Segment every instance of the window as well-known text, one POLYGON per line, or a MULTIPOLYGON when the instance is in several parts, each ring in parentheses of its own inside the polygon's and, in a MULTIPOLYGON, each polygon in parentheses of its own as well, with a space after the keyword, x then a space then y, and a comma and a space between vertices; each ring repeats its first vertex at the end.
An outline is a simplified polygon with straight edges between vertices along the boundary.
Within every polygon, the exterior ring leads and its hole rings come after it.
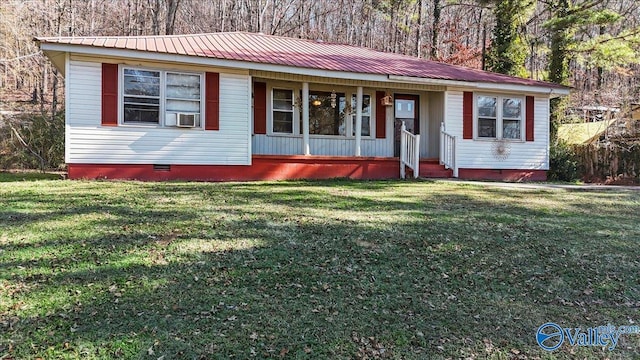
POLYGON ((483 96, 478 96, 478 137, 492 138, 496 138, 496 129, 497 117, 496 104, 497 98, 493 97, 483 96))
MULTIPOLYGON (((362 112, 361 136, 371 136, 371 99, 370 95, 363 95, 362 112)), ((351 107, 352 123, 352 135, 355 136, 356 130, 356 106, 357 96, 354 94, 352 97, 351 107)))
MULTIPOLYGON (((309 134, 320 136, 337 136, 348 137, 355 136, 356 102, 356 95, 349 92, 341 92, 310 90, 308 98, 309 114, 309 134)), ((271 92, 271 134, 302 134, 303 130, 302 117, 302 107, 300 103, 302 99, 302 92, 296 93, 293 89, 273 88, 271 92)), ((367 137, 371 136, 372 107, 371 96, 363 94, 361 135, 367 137)))
POLYGON ((521 139, 521 130, 522 108, 522 100, 513 98, 503 98, 502 104, 503 108, 502 114, 503 126, 503 132, 502 137, 506 139, 521 139))
MULTIPOLYGON (((195 121, 194 126, 200 127, 200 75, 172 73, 167 72, 166 75, 166 108, 167 117, 179 116, 177 114, 191 114, 195 115, 195 121)), ((166 123, 165 125, 174 125, 166 123)))
POLYGON ((509 139, 518 140, 522 139, 522 112, 523 102, 521 98, 481 95, 477 97, 477 138, 509 139))
POLYGON ((309 133, 319 135, 347 135, 346 124, 346 98, 344 93, 335 93, 335 101, 332 97, 332 93, 326 92, 310 91, 309 96, 309 133))
POLYGON ((160 72, 156 71, 152 71, 129 69, 124 69, 124 102, 124 122, 158 123, 160 116, 160 72))
POLYGON ((415 100, 409 99, 395 99, 395 117, 398 119, 413 120, 416 118, 415 109, 415 100))
POLYGON ((154 124, 162 126, 177 126, 184 125, 183 119, 189 119, 189 127, 200 127, 202 108, 201 98, 202 94, 202 75, 197 74, 143 69, 123 68, 123 115, 122 120, 124 124, 131 123, 154 124))
POLYGON ((293 110, 294 106, 293 97, 293 90, 273 89, 272 96, 273 122, 273 133, 286 133, 290 134, 293 133, 293 110))

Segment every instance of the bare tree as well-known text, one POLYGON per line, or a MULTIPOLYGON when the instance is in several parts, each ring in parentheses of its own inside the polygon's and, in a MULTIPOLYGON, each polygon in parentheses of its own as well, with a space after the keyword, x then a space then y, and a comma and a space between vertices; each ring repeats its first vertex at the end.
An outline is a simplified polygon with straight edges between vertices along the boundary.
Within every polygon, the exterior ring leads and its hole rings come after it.
MULTIPOLYGON (((5 0, 0 3, 0 89, 41 103, 50 102, 55 75, 50 63, 42 58, 31 39, 34 35, 45 36, 130 35, 200 33, 223 31, 248 31, 350 44, 416 56, 427 56, 431 59, 481 68, 483 48, 488 45, 483 35, 492 31, 495 21, 491 13, 479 5, 479 0, 430 1, 418 0, 345 0, 323 1, 288 0, 222 0, 212 1, 190 0, 5 0)), ((632 63, 612 68, 572 62, 569 80, 584 101, 589 101, 598 93, 602 102, 613 102, 623 97, 627 99, 638 98, 640 90, 634 86, 640 79, 638 65, 632 63)), ((521 31, 527 40, 527 71, 533 78, 541 78, 547 65, 547 51, 551 41, 543 25, 553 14, 546 5, 554 0, 540 1, 521 31)), ((622 34, 640 26, 640 3, 632 0, 608 0, 594 3, 601 9, 610 9, 622 15, 624 21, 592 27, 576 35, 578 41, 587 41, 603 34, 622 34)))

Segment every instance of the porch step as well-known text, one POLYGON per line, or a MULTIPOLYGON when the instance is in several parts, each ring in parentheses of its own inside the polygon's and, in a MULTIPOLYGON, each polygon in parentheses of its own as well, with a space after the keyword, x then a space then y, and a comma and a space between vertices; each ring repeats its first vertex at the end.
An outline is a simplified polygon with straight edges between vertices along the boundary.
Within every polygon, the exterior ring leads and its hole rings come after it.
POLYGON ((419 173, 420 177, 425 178, 449 178, 453 177, 453 171, 450 169, 446 169, 443 165, 439 164, 439 159, 426 159, 424 160, 420 160, 420 169, 419 173))

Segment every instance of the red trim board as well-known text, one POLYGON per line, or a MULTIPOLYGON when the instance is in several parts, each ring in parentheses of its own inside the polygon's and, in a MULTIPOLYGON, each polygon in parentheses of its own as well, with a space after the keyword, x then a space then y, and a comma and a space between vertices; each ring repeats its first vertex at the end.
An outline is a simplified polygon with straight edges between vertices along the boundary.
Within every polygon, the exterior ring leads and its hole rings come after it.
MULTIPOLYGON (((243 181, 344 178, 373 180, 378 179, 399 179, 399 162, 397 158, 375 157, 365 157, 305 156, 253 155, 252 165, 190 165, 136 164, 68 164, 68 178, 73 179, 123 179, 149 181, 183 180, 196 181, 243 181)), ((546 170, 523 170, 459 169, 459 179, 511 181, 546 181, 546 170)), ((441 165, 421 161, 421 175, 428 177, 451 177, 451 171, 440 169, 441 165)))
POLYGON ((131 179, 147 181, 182 180, 205 181, 244 181, 267 180, 348 178, 355 179, 393 179, 399 177, 399 159, 370 157, 354 158, 349 157, 299 156, 285 156, 253 155, 252 165, 190 165, 116 164, 67 164, 69 179, 131 179))
POLYGON ((458 169, 458 175, 460 179, 477 180, 489 180, 502 181, 517 182, 540 181, 546 181, 547 177, 547 170, 527 170, 505 169, 502 170, 498 169, 458 169))

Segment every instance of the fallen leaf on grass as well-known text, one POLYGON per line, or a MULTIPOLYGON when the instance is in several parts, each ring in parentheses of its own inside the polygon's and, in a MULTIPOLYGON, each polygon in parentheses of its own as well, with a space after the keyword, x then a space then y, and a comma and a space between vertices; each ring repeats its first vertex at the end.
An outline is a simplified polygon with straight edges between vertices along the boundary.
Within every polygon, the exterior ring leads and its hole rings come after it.
POLYGON ((284 357, 285 356, 289 353, 289 349, 287 348, 282 348, 279 353, 280 357, 284 357))

